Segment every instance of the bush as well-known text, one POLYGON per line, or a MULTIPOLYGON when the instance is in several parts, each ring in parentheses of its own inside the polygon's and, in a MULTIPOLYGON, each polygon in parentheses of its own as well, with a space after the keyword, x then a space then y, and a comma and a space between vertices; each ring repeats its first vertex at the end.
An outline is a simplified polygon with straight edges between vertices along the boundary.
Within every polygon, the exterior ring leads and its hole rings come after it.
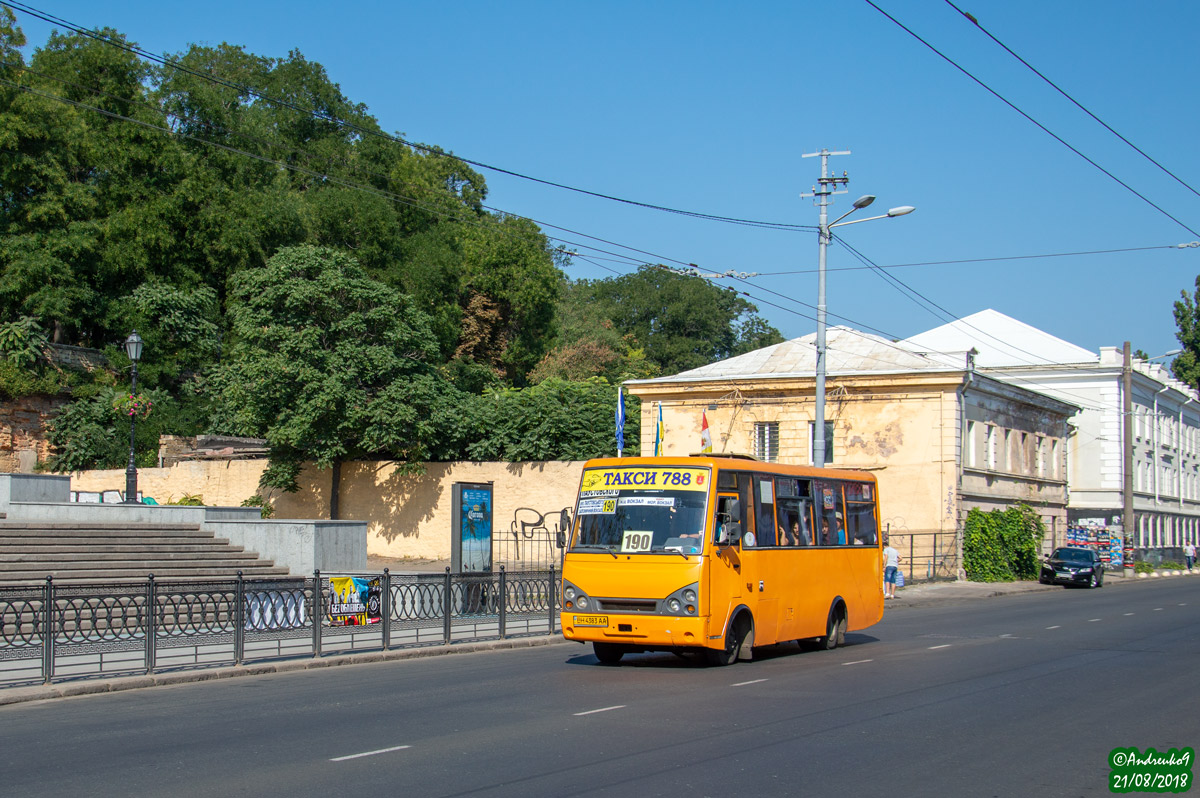
POLYGON ((1151 573, 1156 570, 1154 564, 1149 562, 1141 561, 1134 564, 1134 569, 1135 573, 1151 573))
POLYGON ((260 508, 262 518, 271 518, 274 514, 274 509, 273 504, 265 500, 261 494, 254 494, 242 502, 240 506, 245 507, 256 507, 260 508))
POLYGON ((1173 561, 1164 561, 1159 564, 1159 569, 1164 570, 1187 570, 1183 564, 1173 561))
POLYGON ((1027 506, 1019 505, 1004 511, 994 510, 986 513, 974 508, 968 514, 964 527, 963 550, 963 564, 967 577, 973 581, 988 582, 1002 582, 1037 579, 1040 566, 1039 559, 1045 528, 1040 518, 1027 506))
POLYGON ((185 494, 176 500, 174 499, 167 501, 167 505, 184 506, 204 506, 204 501, 202 495, 194 494, 185 494))

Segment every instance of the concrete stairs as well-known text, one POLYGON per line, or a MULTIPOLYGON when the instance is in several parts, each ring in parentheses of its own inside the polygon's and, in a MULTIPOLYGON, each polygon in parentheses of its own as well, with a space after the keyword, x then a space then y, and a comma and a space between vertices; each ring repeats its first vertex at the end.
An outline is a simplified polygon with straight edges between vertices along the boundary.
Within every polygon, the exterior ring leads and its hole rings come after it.
POLYGON ((198 525, 181 524, 117 522, 43 522, 0 519, 0 585, 27 584, 44 581, 48 575, 56 582, 144 580, 151 572, 158 581, 233 579, 240 569, 246 579, 275 578, 288 575, 287 569, 201 529, 198 525))

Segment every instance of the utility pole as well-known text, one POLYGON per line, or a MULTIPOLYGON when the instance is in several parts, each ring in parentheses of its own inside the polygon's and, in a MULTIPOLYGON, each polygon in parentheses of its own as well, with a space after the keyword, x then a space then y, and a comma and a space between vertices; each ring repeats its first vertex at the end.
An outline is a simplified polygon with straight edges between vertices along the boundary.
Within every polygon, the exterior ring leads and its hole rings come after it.
MULTIPOLYGON (((1134 533, 1133 483, 1133 419, 1131 342, 1125 341, 1123 347, 1122 398, 1123 433, 1122 437, 1123 471, 1123 513, 1122 520, 1124 544, 1132 544, 1134 533)), ((1126 568, 1132 567, 1132 563, 1125 563, 1126 568)))
POLYGON ((803 154, 803 158, 821 156, 821 176, 818 181, 820 188, 814 186, 811 194, 802 194, 801 197, 816 197, 819 209, 819 257, 818 280, 815 404, 813 451, 814 467, 824 468, 826 459, 825 413, 826 353, 826 251, 831 237, 827 210, 831 195, 847 193, 848 177, 844 171, 841 177, 829 176, 829 156, 849 155, 850 151, 830 151, 823 149, 817 153, 803 154))

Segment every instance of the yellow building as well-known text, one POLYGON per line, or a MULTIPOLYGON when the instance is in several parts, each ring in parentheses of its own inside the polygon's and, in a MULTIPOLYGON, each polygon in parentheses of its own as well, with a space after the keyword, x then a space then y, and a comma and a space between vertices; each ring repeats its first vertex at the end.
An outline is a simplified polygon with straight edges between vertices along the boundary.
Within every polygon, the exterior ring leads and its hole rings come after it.
MULTIPOLYGON (((1021 502, 1033 507, 1047 525, 1047 546, 1066 528, 1067 485, 1065 444, 1074 405, 976 373, 966 354, 950 355, 918 352, 914 347, 843 327, 833 327, 827 333, 826 463, 831 466, 873 470, 879 481, 882 522, 916 578, 957 576, 961 559, 961 523, 970 508, 1002 509, 1021 502)), ((809 335, 665 378, 626 382, 629 393, 642 399, 642 452, 653 452, 658 414, 663 414, 663 455, 678 455, 701 451, 701 425, 707 420, 714 453, 748 454, 765 461, 812 464, 815 379, 815 335, 809 335)))

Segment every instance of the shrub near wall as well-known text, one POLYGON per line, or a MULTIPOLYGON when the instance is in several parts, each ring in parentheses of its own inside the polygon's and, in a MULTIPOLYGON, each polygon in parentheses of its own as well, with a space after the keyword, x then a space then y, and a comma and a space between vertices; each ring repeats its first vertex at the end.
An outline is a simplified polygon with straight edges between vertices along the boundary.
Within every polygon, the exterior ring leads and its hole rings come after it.
POLYGON ((963 564, 968 580, 984 582, 1001 582, 1037 579, 1040 553, 1045 528, 1039 517, 1027 506, 1019 505, 1004 511, 994 510, 986 513, 975 508, 969 512, 964 527, 963 564))

